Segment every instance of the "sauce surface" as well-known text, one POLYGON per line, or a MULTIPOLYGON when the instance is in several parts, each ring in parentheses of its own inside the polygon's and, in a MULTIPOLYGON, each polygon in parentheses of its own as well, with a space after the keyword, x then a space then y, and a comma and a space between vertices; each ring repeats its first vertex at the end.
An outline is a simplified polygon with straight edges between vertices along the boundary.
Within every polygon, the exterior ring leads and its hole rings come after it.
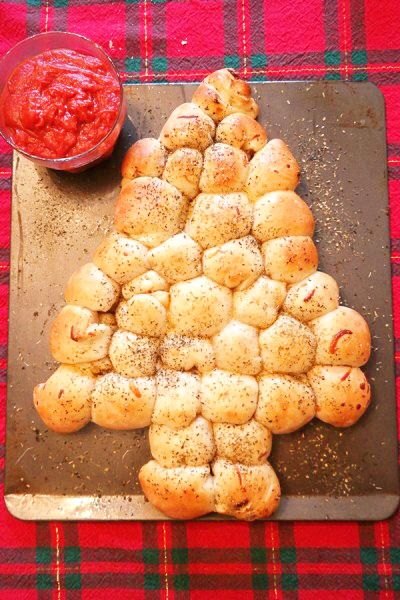
POLYGON ((17 66, 11 75, 4 89, 1 101, 4 123, 8 130, 10 136, 21 149, 35 156, 46 158, 59 158, 75 156, 93 148, 112 128, 117 118, 120 105, 120 91, 119 82, 107 63, 97 58, 67 49, 57 49, 43 52, 24 61, 17 66))

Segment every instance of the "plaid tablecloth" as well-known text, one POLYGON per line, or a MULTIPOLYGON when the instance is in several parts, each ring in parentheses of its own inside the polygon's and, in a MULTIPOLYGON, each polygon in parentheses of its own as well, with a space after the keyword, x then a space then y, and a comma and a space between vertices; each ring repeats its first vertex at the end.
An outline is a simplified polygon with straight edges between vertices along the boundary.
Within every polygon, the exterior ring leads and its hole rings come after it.
MULTIPOLYGON (((12 598, 124 600, 134 598, 225 598, 322 599, 400 598, 400 517, 377 523, 222 523, 204 522, 182 523, 26 523, 11 517, 0 500, 0 598, 12 598)), ((25 36, 48 30, 67 30, 87 35, 101 44, 111 54, 126 81, 197 81, 215 68, 235 67, 246 80, 297 79, 370 80, 378 85, 386 98, 388 134, 394 303, 396 343, 400 345, 400 0, 186 0, 175 1, 153 0, 99 1, 79 0, 13 0, 0 3, 0 55, 25 36)), ((3 476, 5 395, 9 253, 9 216, 11 177, 11 150, 1 139, 0 152, 0 482, 3 476)))

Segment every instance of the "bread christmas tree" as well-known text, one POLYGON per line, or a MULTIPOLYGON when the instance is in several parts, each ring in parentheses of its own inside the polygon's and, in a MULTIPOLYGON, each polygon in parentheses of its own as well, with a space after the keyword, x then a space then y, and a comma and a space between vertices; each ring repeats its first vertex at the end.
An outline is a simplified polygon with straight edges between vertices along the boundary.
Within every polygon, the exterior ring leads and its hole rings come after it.
POLYGON ((276 474, 268 462, 273 434, 290 433, 316 417, 336 427, 349 427, 361 417, 370 402, 370 386, 360 368, 370 355, 370 333, 364 318, 355 311, 340 305, 338 285, 330 275, 318 271, 318 253, 312 239, 315 221, 306 203, 294 192, 300 177, 299 166, 283 140, 267 140, 266 130, 255 120, 259 110, 248 85, 226 69, 210 74, 195 91, 191 102, 178 106, 167 120, 158 139, 148 138, 137 141, 124 158, 122 187, 115 209, 115 230, 102 241, 90 262, 74 272, 67 283, 64 306, 53 323, 50 339, 52 355, 62 364, 49 379, 34 389, 34 405, 46 425, 59 433, 72 433, 92 422, 110 429, 148 428, 153 459, 142 467, 138 478, 149 501, 171 518, 193 518, 213 511, 248 520, 268 517, 279 505, 280 487, 276 474))

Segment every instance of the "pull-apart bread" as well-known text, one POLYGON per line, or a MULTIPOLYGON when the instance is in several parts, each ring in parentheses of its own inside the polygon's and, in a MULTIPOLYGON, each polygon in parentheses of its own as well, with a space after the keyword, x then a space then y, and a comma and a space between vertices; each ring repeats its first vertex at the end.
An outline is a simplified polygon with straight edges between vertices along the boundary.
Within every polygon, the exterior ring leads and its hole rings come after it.
POLYGON ((192 100, 175 108, 158 137, 138 140, 128 151, 122 165, 122 187, 115 209, 115 230, 102 241, 90 261, 71 274, 65 293, 66 304, 53 323, 50 338, 51 354, 62 364, 47 382, 35 386, 33 403, 47 427, 63 434, 77 431, 90 421, 109 429, 149 428, 151 459, 138 474, 146 498, 171 518, 193 518, 212 512, 249 520, 269 517, 279 504, 281 486, 269 461, 273 434, 287 434, 302 427, 315 417, 335 427, 351 427, 362 415, 370 403, 370 385, 360 368, 369 360, 371 342, 368 325, 358 312, 340 305, 338 284, 331 276, 318 270, 318 253, 313 241, 314 219, 309 207, 295 192, 300 176, 298 163, 285 143, 278 139, 268 140, 264 127, 256 121, 258 110, 249 85, 225 69, 209 74, 194 92, 192 100))

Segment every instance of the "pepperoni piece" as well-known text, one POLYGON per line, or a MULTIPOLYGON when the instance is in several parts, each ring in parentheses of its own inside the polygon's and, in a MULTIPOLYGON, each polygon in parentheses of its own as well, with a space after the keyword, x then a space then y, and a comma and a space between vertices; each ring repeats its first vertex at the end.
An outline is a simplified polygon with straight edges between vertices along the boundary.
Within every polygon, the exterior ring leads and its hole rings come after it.
POLYGON ((334 354, 336 350, 339 340, 345 335, 351 335, 353 332, 350 330, 346 329, 342 329, 333 336, 329 349, 330 354, 334 354))

